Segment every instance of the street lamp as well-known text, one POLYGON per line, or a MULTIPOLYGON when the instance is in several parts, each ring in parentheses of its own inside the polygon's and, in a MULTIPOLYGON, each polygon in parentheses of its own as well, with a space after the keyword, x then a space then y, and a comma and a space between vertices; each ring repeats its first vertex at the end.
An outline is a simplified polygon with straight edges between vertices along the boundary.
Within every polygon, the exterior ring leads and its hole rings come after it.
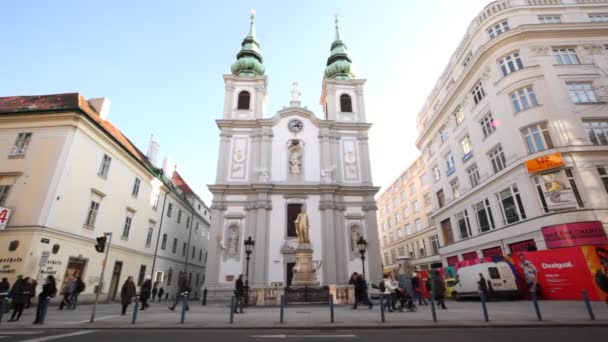
POLYGON ((360 237, 357 241, 358 248, 361 255, 362 267, 362 271, 364 278, 365 276, 365 256, 367 245, 367 241, 362 237, 364 236, 360 236, 360 237))
POLYGON ((253 249, 255 245, 255 239, 254 241, 250 235, 244 242, 246 257, 247 264, 246 269, 245 292, 245 305, 248 305, 249 291, 249 268, 250 256, 252 253, 253 249))

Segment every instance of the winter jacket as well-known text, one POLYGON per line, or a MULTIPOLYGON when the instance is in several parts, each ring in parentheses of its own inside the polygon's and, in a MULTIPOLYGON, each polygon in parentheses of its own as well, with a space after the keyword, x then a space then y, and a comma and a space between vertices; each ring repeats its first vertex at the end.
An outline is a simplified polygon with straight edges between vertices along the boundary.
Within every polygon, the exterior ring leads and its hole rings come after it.
POLYGON ((121 292, 121 302, 123 305, 127 305, 131 303, 132 299, 136 296, 136 288, 134 283, 132 282, 125 282, 122 287, 121 292))
POLYGON ((148 280, 145 280, 140 289, 140 298, 144 299, 148 299, 150 296, 151 292, 151 288, 152 284, 151 285, 151 280, 147 279, 148 280))

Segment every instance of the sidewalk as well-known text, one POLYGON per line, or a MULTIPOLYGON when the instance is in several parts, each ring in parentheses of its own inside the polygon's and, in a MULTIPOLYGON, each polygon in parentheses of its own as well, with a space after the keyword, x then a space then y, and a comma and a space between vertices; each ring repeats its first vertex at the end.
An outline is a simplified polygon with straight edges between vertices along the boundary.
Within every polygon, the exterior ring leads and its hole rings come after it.
POLYGON ((567 326, 608 325, 608 308, 604 302, 592 302, 596 320, 591 321, 582 301, 539 301, 543 321, 538 321, 532 303, 528 300, 514 302, 492 302, 487 304, 490 322, 484 322, 480 302, 447 302, 448 310, 437 310, 437 323, 433 322, 430 306, 419 306, 417 312, 403 312, 385 313, 386 322, 382 322, 379 308, 376 304, 372 310, 362 307, 355 311, 347 307, 335 307, 335 323, 330 323, 330 311, 328 306, 289 306, 285 308, 284 323, 280 324, 280 312, 278 307, 255 307, 245 308, 245 314, 234 314, 234 324, 229 324, 229 310, 227 305, 215 304, 201 307, 200 302, 191 302, 190 310, 186 312, 185 323, 180 325, 181 305, 174 312, 167 309, 168 303, 154 303, 150 309, 138 312, 137 323, 132 326, 132 305, 125 316, 120 316, 120 304, 108 304, 98 305, 95 324, 88 323, 91 311, 91 305, 80 306, 74 311, 60 311, 55 307, 50 307, 48 313, 45 326, 33 326, 33 309, 26 311, 19 322, 9 323, 7 315, 4 316, 0 329, 31 329, 44 328, 79 329, 186 328, 207 329, 248 328, 262 329, 267 328, 293 329, 320 328, 376 328, 385 327, 398 328, 433 327, 478 327, 567 326))

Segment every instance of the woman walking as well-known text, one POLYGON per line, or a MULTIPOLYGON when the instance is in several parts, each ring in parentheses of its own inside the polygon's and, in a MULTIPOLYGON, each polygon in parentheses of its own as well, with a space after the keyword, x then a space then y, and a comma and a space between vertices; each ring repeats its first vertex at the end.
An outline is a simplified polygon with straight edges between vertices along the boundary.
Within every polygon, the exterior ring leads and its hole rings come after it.
POLYGON ((142 285, 140 289, 141 310, 144 310, 150 306, 147 302, 149 300, 151 291, 151 277, 147 276, 142 285))
POLYGON ((27 291, 27 286, 21 274, 16 280, 12 287, 10 291, 10 297, 12 301, 13 308, 13 312, 11 318, 8 322, 13 322, 18 321, 22 314, 26 303, 28 294, 27 291))
POLYGON ((36 316, 35 320, 32 324, 43 324, 44 322, 50 299, 57 294, 57 290, 55 278, 50 274, 46 279, 45 283, 42 287, 42 290, 38 297, 38 302, 36 310, 36 316))
POLYGON ((132 298, 136 296, 136 289, 135 285, 133 281, 133 277, 129 276, 123 285, 121 291, 121 300, 122 308, 121 315, 125 315, 126 313, 127 308, 130 304, 132 300, 132 298))

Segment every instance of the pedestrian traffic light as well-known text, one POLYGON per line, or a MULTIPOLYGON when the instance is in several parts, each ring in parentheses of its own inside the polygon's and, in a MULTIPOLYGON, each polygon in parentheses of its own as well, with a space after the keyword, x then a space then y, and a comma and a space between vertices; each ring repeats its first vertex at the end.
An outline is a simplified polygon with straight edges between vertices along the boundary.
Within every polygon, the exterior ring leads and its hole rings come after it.
POLYGON ((96 238, 97 242, 97 243, 95 246, 96 251, 100 253, 103 253, 105 250, 106 240, 107 238, 104 234, 104 236, 96 238))

